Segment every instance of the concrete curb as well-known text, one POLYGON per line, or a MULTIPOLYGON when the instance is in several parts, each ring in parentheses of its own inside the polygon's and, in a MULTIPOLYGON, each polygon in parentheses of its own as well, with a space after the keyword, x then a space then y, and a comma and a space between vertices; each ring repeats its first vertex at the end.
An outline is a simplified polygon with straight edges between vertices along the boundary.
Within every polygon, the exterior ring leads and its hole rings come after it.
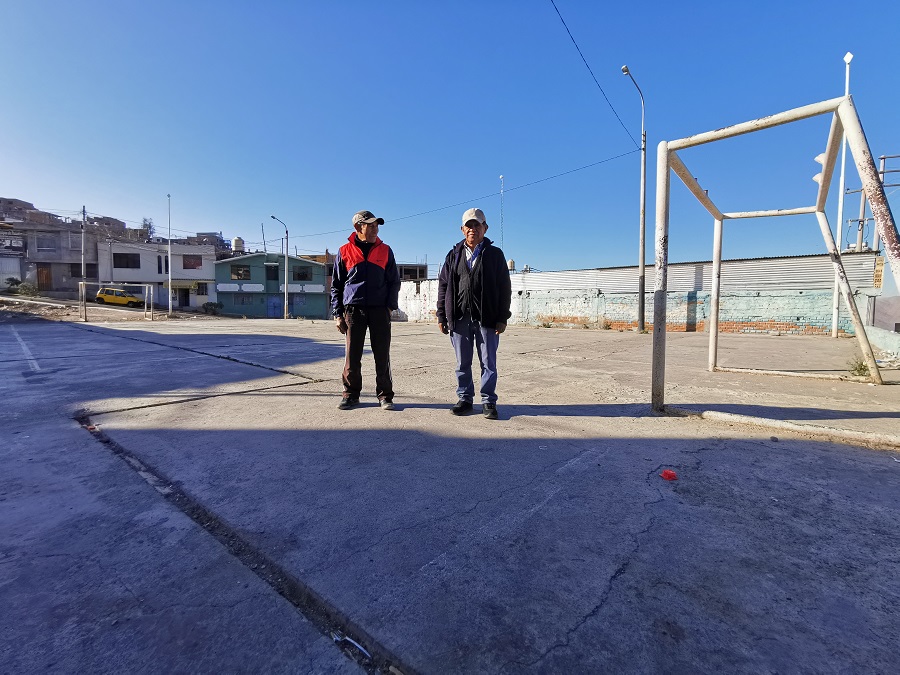
POLYGON ((781 420, 776 420, 709 410, 700 411, 665 405, 665 414, 673 416, 689 416, 729 423, 736 423, 798 433, 816 440, 852 444, 879 450, 900 450, 900 437, 885 434, 871 433, 814 425, 810 425, 781 420))

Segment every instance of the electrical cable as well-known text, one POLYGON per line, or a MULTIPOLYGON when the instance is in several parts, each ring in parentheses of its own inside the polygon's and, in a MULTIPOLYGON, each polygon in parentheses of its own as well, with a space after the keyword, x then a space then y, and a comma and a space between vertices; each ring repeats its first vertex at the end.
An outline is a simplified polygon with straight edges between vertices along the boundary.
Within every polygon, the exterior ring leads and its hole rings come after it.
POLYGON ((572 41, 594 81, 616 118, 636 147, 639 148, 638 144, 623 122, 619 115, 608 98, 585 58, 561 14, 554 1, 550 0, 570 38, 572 41))

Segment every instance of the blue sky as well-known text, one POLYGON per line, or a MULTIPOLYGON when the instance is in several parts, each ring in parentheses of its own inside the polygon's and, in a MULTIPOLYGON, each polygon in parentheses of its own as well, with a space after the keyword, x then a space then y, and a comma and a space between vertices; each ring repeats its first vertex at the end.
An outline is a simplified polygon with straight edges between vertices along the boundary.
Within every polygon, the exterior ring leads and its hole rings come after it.
MULTIPOLYGON (((245 238, 250 248, 261 247, 261 222, 272 247, 279 247, 280 228, 270 213, 285 221, 300 252, 335 251, 349 236, 351 214, 365 208, 388 220, 381 233, 400 261, 438 263, 460 237, 460 215, 471 205, 485 209, 492 237, 517 264, 552 270, 636 264, 638 243, 640 100, 620 66, 627 63, 646 97, 648 140, 648 264, 652 259, 656 143, 843 95, 845 51, 854 52, 850 88, 874 155, 900 154, 899 2, 871 2, 864 13, 837 2, 675 3, 613 3, 555 0, 619 119, 591 78, 549 0, 326 2, 180 0, 176 2, 5 0, 0 54, 5 93, 0 115, 5 160, 0 163, 0 195, 28 200, 40 208, 72 216, 79 208, 137 223, 150 216, 163 236, 167 225, 167 192, 172 194, 172 235, 206 230, 245 238), (609 159, 590 168, 515 190, 528 183, 609 159), (502 228, 499 192, 501 173, 505 184, 502 228)), ((813 157, 823 150, 830 120, 823 117, 681 153, 683 160, 724 211, 810 206, 815 198, 813 157)), ((724 244, 726 258, 819 253, 825 249, 813 216, 727 223, 724 244)), ((713 222, 676 179, 673 183, 670 261, 710 259, 713 222)), ((849 199, 846 218, 858 212, 858 196, 849 199)), ((836 179, 828 216, 836 220, 836 179)), ((859 179, 849 171, 848 187, 859 188, 859 179)), ((889 197, 896 215, 900 191, 889 197)))

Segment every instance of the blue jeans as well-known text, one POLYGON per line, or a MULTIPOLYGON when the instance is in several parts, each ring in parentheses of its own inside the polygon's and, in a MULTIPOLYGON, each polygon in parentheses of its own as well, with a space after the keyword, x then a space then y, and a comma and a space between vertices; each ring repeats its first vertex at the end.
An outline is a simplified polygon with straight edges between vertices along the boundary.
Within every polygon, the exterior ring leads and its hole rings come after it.
POLYGON ((450 334, 451 342, 455 352, 457 363, 456 375, 458 384, 457 393, 459 400, 474 402, 474 386, 472 370, 473 355, 476 346, 481 367, 480 391, 483 403, 496 403, 497 397, 495 392, 497 379, 496 357, 500 337, 494 329, 486 328, 468 315, 456 322, 450 334))

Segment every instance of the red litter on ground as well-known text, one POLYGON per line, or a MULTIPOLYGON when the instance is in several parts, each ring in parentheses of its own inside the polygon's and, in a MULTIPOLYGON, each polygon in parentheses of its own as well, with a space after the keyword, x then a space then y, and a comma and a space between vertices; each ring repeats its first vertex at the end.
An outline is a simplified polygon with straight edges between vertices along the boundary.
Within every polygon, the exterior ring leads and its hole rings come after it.
POLYGON ((669 481, 673 481, 678 479, 676 472, 669 469, 667 469, 662 471, 660 475, 663 479, 669 481))

